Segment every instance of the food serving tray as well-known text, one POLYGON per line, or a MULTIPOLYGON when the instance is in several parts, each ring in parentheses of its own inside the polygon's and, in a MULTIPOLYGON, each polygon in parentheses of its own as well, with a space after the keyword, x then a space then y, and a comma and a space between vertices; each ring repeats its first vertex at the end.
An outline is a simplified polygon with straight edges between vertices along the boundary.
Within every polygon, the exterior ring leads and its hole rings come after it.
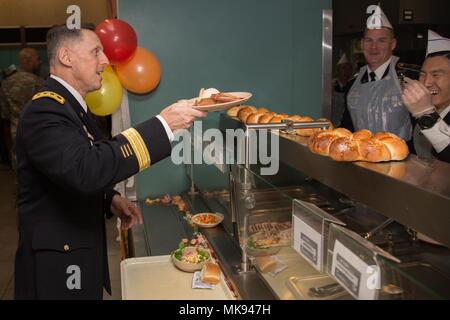
POLYGON ((214 289, 192 289, 192 281, 193 273, 188 273, 178 270, 171 261, 171 255, 165 255, 161 256, 156 256, 124 259, 121 263, 121 276, 122 300, 232 300, 234 297, 226 283, 222 272, 220 283, 215 286, 214 289))

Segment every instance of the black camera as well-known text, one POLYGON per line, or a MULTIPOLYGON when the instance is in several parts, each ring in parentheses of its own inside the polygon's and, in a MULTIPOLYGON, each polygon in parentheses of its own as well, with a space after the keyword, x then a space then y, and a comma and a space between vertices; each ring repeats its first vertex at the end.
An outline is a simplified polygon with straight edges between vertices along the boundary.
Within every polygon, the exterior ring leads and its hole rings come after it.
POLYGON ((419 80, 420 73, 421 69, 421 66, 413 64, 398 63, 397 65, 396 72, 400 83, 404 83, 404 78, 407 77, 414 80, 419 80))

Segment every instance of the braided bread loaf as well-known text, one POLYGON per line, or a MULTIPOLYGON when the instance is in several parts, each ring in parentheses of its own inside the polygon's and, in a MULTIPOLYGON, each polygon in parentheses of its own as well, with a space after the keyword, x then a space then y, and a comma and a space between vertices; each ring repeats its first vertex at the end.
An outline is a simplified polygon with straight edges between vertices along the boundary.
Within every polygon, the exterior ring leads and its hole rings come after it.
POLYGON ((318 154, 328 156, 337 161, 357 161, 380 162, 396 160, 403 160, 408 156, 409 152, 408 148, 404 140, 391 133, 385 132, 380 132, 374 135, 368 130, 360 130, 352 134, 349 130, 343 128, 339 128, 334 130, 326 130, 313 134, 308 141, 308 146, 311 151, 318 154))
MULTIPOLYGON (((271 112, 265 108, 257 108, 253 106, 243 105, 245 106, 238 106, 230 108, 226 113, 230 116, 239 118, 239 120, 247 124, 258 124, 277 123, 281 123, 285 119, 290 120, 294 122, 311 122, 315 120, 307 116, 289 115, 285 113, 279 113, 271 112)), ((305 129, 295 129, 293 133, 301 136, 308 137, 316 132, 323 131, 319 128, 307 128, 305 129)), ((316 121, 330 121, 326 119, 322 118, 316 121)))

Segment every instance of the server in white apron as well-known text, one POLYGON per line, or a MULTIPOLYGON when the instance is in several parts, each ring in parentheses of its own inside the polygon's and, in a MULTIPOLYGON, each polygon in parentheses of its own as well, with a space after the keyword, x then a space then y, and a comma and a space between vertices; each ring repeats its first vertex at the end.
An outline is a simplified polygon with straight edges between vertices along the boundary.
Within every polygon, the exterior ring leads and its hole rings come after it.
POLYGON ((367 65, 361 68, 358 76, 348 93, 347 98, 347 107, 355 130, 367 129, 373 132, 387 131, 395 134, 407 141, 411 139, 412 131, 411 119, 408 111, 403 104, 402 95, 402 91, 395 68, 399 58, 391 55, 396 46, 396 40, 393 33, 392 26, 383 12, 381 10, 381 25, 371 29, 367 29, 362 42, 363 50, 367 65))
POLYGON ((404 86, 403 99, 407 108, 417 120, 417 124, 414 130, 413 140, 415 149, 418 156, 422 158, 430 158, 435 157, 443 161, 450 162, 450 39, 445 38, 430 30, 428 31, 428 44, 426 58, 423 64, 419 81, 407 79, 404 86))

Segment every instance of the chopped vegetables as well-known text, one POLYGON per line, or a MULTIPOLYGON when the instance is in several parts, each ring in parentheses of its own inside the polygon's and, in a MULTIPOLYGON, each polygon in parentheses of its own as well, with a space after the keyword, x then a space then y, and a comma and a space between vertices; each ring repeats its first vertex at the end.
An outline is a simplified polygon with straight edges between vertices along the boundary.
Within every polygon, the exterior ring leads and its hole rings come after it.
POLYGON ((207 213, 203 214, 198 214, 195 218, 195 222, 205 224, 213 224, 217 222, 217 219, 215 215, 207 213))
POLYGON ((191 247, 184 247, 186 248, 181 248, 176 250, 174 253, 174 257, 178 260, 184 262, 198 264, 196 263, 200 263, 209 259, 209 253, 205 250, 203 250, 191 247), (194 250, 187 250, 189 249, 193 248, 192 249, 194 250))

